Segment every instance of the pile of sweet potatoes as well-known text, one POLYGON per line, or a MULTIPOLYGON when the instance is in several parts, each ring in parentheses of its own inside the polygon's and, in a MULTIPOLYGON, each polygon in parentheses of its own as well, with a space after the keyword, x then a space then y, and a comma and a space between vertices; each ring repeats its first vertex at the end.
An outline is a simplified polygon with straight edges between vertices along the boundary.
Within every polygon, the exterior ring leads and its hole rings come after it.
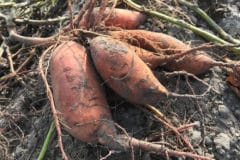
MULTIPOLYGON (((103 17, 108 17, 104 22, 105 26, 123 28, 118 31, 108 31, 106 35, 93 38, 89 43, 89 49, 76 42, 72 41, 63 43, 56 48, 51 59, 50 70, 55 103, 59 114, 58 114, 67 131, 75 137, 87 143, 101 143, 113 148, 127 147, 119 139, 104 92, 101 84, 104 82, 118 94, 130 102, 138 104, 156 104, 164 98, 171 96, 179 96, 169 91, 153 74, 152 69, 161 66, 171 71, 175 71, 184 70, 193 74, 197 75, 205 72, 214 66, 219 64, 212 58, 201 51, 187 52, 191 47, 176 39, 165 34, 141 30, 134 30, 146 17, 140 13, 136 12, 119 9, 114 9, 111 15, 109 16, 110 9, 106 9, 103 17)), ((90 16, 91 21, 85 21, 86 15, 84 15, 78 26, 84 28, 94 23, 99 9, 94 9, 90 16)))

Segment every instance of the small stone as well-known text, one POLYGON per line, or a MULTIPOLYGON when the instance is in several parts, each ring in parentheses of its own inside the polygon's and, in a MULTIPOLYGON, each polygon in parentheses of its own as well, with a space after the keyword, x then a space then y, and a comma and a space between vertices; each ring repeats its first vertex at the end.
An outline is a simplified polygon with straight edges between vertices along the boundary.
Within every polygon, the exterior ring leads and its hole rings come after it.
POLYGON ((148 28, 152 27, 151 26, 151 24, 147 22, 146 24, 145 22, 145 27, 148 28))
POLYGON ((147 18, 146 22, 152 22, 153 21, 152 18, 147 18))
POLYGON ((226 159, 231 159, 231 155, 230 154, 226 154, 226 159))
POLYGON ((209 82, 210 80, 211 79, 207 77, 202 80, 205 82, 209 82))
POLYGON ((217 100, 213 103, 220 105, 224 104, 223 103, 223 101, 221 100, 217 100))
POLYGON ((201 148, 197 148, 196 151, 198 154, 203 154, 203 152, 201 148))
POLYGON ((218 115, 218 112, 216 108, 212 108, 212 113, 216 115, 217 113, 218 115))
POLYGON ((211 132, 210 134, 209 132, 209 137, 213 137, 217 135, 216 134, 215 132, 211 132))
POLYGON ((27 147, 29 150, 33 148, 37 145, 37 137, 35 131, 32 131, 30 134, 25 137, 27 141, 27 147))
POLYGON ((194 123, 197 124, 194 126, 199 128, 200 126, 200 121, 195 121, 194 123))
POLYGON ((152 31, 157 32, 161 32, 161 29, 158 27, 154 26, 152 29, 152 31))
POLYGON ((236 131, 234 127, 230 127, 230 133, 233 135, 235 135, 236 131))
POLYGON ((240 134, 239 133, 235 133, 235 136, 238 137, 240 136, 240 134))
POLYGON ((0 128, 7 128, 8 123, 6 119, 0 119, 0 128))
POLYGON ((216 146, 220 146, 225 148, 226 150, 230 150, 230 138, 227 134, 223 133, 218 134, 214 139, 214 142, 216 146))
POLYGON ((209 153, 212 153, 213 149, 212 147, 209 147, 208 150, 209 153))
POLYGON ((222 73, 222 69, 220 67, 216 66, 215 68, 214 66, 214 71, 217 73, 222 73))
POLYGON ((234 111, 235 114, 237 119, 240 119, 240 109, 238 109, 234 111))
POLYGON ((201 140, 201 132, 199 131, 193 130, 195 131, 192 131, 191 139, 195 142, 200 142, 201 140))
POLYGON ((137 28, 140 29, 145 29, 145 26, 143 25, 141 25, 137 28))
POLYGON ((228 118, 230 113, 230 112, 229 108, 224 105, 220 105, 219 104, 218 109, 220 116, 222 116, 224 118, 228 118))
POLYGON ((219 121, 226 126, 233 126, 234 122, 233 124, 233 121, 226 118, 221 118, 219 121))
POLYGON ((232 153, 236 155, 240 152, 236 149, 233 149, 232 152, 232 153))
POLYGON ((240 2, 236 2, 236 4, 240 9, 240 2))
POLYGON ((212 141, 210 137, 206 136, 205 139, 205 145, 209 146, 212 145, 212 141))
POLYGON ((13 155, 14 159, 20 159, 20 157, 23 157, 21 156, 25 154, 27 150, 22 148, 19 144, 16 148, 15 152, 13 154, 12 152, 12 157, 13 155))

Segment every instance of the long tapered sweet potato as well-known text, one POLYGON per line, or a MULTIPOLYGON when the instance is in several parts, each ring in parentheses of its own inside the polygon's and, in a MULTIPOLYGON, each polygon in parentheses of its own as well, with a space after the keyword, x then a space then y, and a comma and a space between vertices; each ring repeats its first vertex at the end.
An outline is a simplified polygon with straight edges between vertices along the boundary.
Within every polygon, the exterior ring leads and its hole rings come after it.
MULTIPOLYGON (((188 45, 175 38, 165 34, 161 33, 152 32, 143 30, 127 30, 129 31, 123 30, 125 31, 110 31, 109 33, 112 37, 129 43, 154 52, 163 52, 160 54, 172 55, 176 54, 180 55, 184 52, 191 49, 192 48, 188 45)), ((210 57, 202 52, 196 52, 198 53, 192 52, 194 53, 186 55, 183 57, 178 57, 177 55, 175 59, 171 58, 171 61, 167 61, 165 66, 164 67, 171 71, 182 70, 198 75, 207 71, 212 67, 217 64, 215 60, 210 57)), ((162 61, 161 58, 163 57, 153 56, 149 56, 149 60, 147 57, 140 54, 139 57, 151 64, 151 62, 153 62, 152 66, 157 66, 157 61, 160 61, 159 65, 162 65, 162 61)))
POLYGON ((105 98, 105 95, 100 85, 99 80, 87 53, 84 47, 77 43, 72 41, 61 44, 61 45, 56 48, 51 59, 50 68, 50 72, 51 76, 53 93, 54 99, 60 120, 65 127, 67 131, 75 137, 85 142, 90 143, 95 143, 99 142, 108 145, 112 143, 113 137, 115 137, 116 133, 115 127, 110 113, 108 105, 105 98))
POLYGON ((202 52, 198 52, 198 54, 193 54, 192 50, 184 52, 183 52, 176 54, 167 54, 162 51, 157 52, 157 53, 146 50, 132 45, 128 45, 131 49, 133 51, 152 69, 154 69, 159 66, 167 66, 168 69, 173 71, 178 70, 184 70, 190 73, 197 74, 199 74, 206 71, 211 67, 215 65, 217 65, 215 60, 214 60, 210 57, 206 55, 202 52), (184 60, 182 60, 178 62, 176 62, 176 61, 185 56, 189 56, 184 60))
POLYGON ((120 41, 107 37, 102 37, 100 36, 93 39, 90 43, 91 54, 95 65, 99 73, 102 77, 105 82, 116 92, 121 96, 127 99, 132 102, 140 104, 153 103, 157 103, 164 96, 168 96, 168 91, 155 77, 149 68, 126 44, 120 41))
MULTIPOLYGON (((119 27, 125 29, 134 29, 146 20, 146 16, 140 13, 140 12, 128 10, 126 9, 114 8, 112 14, 110 8, 106 8, 106 9, 103 14, 103 19, 105 19, 108 15, 109 17, 105 22, 105 25, 109 27, 119 27), (110 16, 109 15, 110 13, 110 16)), ((96 21, 97 17, 98 19, 99 8, 94 8, 89 18, 87 16, 87 12, 86 12, 81 20, 78 25, 79 28, 84 28, 88 26, 93 26, 96 21)))
POLYGON ((218 66, 218 64, 215 60, 208 56, 202 53, 198 53, 200 54, 192 54, 188 55, 181 60, 177 60, 170 62, 164 66, 169 70, 174 71, 176 71, 183 70, 193 74, 198 75, 204 73, 210 69, 210 68, 214 66, 218 66))
POLYGON ((112 37, 128 43, 153 52, 162 51, 166 52, 168 54, 174 54, 179 53, 183 51, 185 51, 192 48, 181 41, 171 36, 161 33, 154 32, 142 30, 123 30, 121 31, 110 31, 108 32, 112 37))

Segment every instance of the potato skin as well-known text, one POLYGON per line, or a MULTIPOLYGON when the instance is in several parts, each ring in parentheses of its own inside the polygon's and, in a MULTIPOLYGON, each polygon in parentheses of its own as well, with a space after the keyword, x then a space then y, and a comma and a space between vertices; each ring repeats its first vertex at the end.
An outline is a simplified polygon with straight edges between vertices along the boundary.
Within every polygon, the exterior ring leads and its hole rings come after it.
POLYGON ((159 51, 157 56, 155 52, 153 52, 149 51, 142 48, 131 45, 128 45, 129 48, 136 53, 136 55, 140 57, 142 61, 146 63, 149 68, 154 69, 157 67, 162 65, 166 63, 167 59, 167 56, 163 53, 159 53, 159 51))
MULTIPOLYGON (((115 8, 112 13, 110 17, 105 21, 105 25, 109 27, 118 27, 124 29, 134 29, 146 20, 146 16, 139 12, 135 11, 127 10, 125 9, 115 8)), ((87 11, 84 15, 82 19, 78 25, 79 28, 85 28, 88 26, 93 26, 96 19, 97 19, 99 8, 94 8, 89 20, 88 21, 86 15, 87 11)), ((106 18, 110 13, 111 8, 106 8, 105 12, 104 10, 104 14, 103 18, 106 18)))
POLYGON ((55 103, 58 113, 60 120, 65 127, 68 132, 75 137, 85 142, 90 143, 95 143, 99 142, 105 144, 112 143, 112 139, 108 137, 114 137, 116 133, 115 127, 111 116, 109 108, 106 101, 104 93, 99 80, 88 55, 84 47, 77 43, 73 41, 69 41, 60 45, 55 49, 50 62, 50 72, 52 83, 53 94, 55 103))
MULTIPOLYGON (((122 31, 110 31, 109 34, 113 37, 122 41, 127 42, 133 45, 140 46, 140 47, 153 52, 156 52, 167 55, 179 54, 187 50, 191 49, 192 48, 188 45, 175 38, 165 34, 142 30, 127 30, 122 31)), ((169 61, 163 66, 167 69, 171 71, 176 71, 183 70, 193 74, 198 75, 207 71, 212 67, 213 67, 212 63, 216 61, 209 56, 208 56, 203 52, 201 52, 197 51, 197 53, 189 54, 185 56, 180 59, 179 58, 175 60, 169 61)), ((162 65, 163 63, 160 57, 158 56, 144 56, 144 54, 139 54, 139 57, 150 64, 153 68, 159 65, 156 64, 162 65)))
POLYGON ((132 50, 124 43, 120 41, 107 37, 102 37, 100 36, 93 39, 90 43, 91 54, 95 65, 98 72, 106 83, 118 94, 128 100, 135 103, 140 104, 151 104, 156 103, 169 93, 167 90, 156 78, 153 74, 150 69, 134 52, 134 50, 132 50))
POLYGON ((216 61, 212 59, 212 58, 208 56, 203 53, 199 52, 199 54, 191 54, 186 56, 181 60, 178 61, 178 60, 170 62, 165 65, 165 69, 166 68, 171 71, 178 71, 183 70, 193 74, 198 75, 207 72, 210 68, 214 66, 213 63, 216 61))
POLYGON ((167 35, 163 33, 154 32, 143 30, 124 30, 120 31, 110 31, 108 32, 112 37, 117 39, 128 43, 147 50, 154 52, 164 51, 167 54, 174 54, 179 53, 186 50, 190 49, 190 46, 187 45, 181 41, 171 36, 167 35))

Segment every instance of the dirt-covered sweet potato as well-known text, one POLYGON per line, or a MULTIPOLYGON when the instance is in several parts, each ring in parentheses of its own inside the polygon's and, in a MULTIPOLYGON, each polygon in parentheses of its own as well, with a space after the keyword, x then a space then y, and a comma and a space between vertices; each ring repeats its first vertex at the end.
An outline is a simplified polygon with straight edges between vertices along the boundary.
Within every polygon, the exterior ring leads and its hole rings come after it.
POLYGON ((171 36, 161 33, 152 32, 143 30, 125 30, 121 31, 110 31, 109 33, 112 37, 131 44, 153 52, 161 52, 161 56, 165 54, 165 57, 161 57, 153 55, 148 57, 144 54, 139 54, 139 57, 150 64, 153 63, 152 66, 157 66, 158 60, 160 65, 162 65, 163 61, 162 59, 166 58, 166 64, 164 67, 171 71, 185 70, 190 73, 198 75, 207 71, 212 67, 216 65, 215 60, 203 52, 195 51, 181 57, 175 56, 171 57, 167 57, 167 55, 180 55, 184 52, 191 49, 190 46, 171 36))
POLYGON ((216 64, 217 66, 216 61, 202 52, 199 52, 195 54, 192 54, 192 52, 184 52, 176 54, 167 54, 163 52, 165 51, 153 52, 131 45, 127 45, 152 69, 154 69, 159 66, 162 66, 172 71, 180 70, 184 70, 190 73, 197 74, 203 73, 216 64), (183 58, 184 56, 184 60, 178 60, 182 58, 183 58))
MULTIPOLYGON (((103 14, 103 20, 105 20, 104 24, 109 27, 117 27, 125 29, 134 29, 146 20, 146 16, 139 12, 135 11, 128 10, 126 9, 114 8, 112 14, 111 12, 111 8, 106 8, 106 9, 103 14), (107 17, 108 17, 106 20, 104 19, 107 17)), ((88 19, 87 15, 87 11, 83 16, 83 17, 79 23, 78 26, 80 28, 87 28, 85 27, 96 25, 95 23, 97 18, 98 18, 99 12, 99 8, 94 8, 88 19)))
POLYGON ((84 47, 77 43, 73 41, 69 41, 62 44, 55 49, 50 62, 50 70, 54 100, 58 113, 58 115, 62 124, 69 133, 75 137, 85 142, 90 143, 100 143, 108 145, 112 143, 113 138, 116 134, 115 128, 105 96, 96 72, 84 47))
POLYGON ((140 104, 155 103, 162 99, 162 97, 168 95, 168 91, 157 79, 153 74, 149 67, 135 54, 133 50, 124 43, 120 41, 112 39, 113 38, 99 36, 93 39, 90 43, 91 54, 95 65, 98 72, 102 77, 105 82, 117 93, 121 96, 132 102, 140 104))
POLYGON ((189 45, 187 45, 181 41, 173 37, 163 33, 154 32, 143 30, 122 30, 120 31, 110 31, 108 32, 112 37, 117 39, 128 43, 147 50, 155 52, 162 51, 166 52, 168 54, 174 54, 179 53, 183 51, 185 51, 191 48, 189 45))

